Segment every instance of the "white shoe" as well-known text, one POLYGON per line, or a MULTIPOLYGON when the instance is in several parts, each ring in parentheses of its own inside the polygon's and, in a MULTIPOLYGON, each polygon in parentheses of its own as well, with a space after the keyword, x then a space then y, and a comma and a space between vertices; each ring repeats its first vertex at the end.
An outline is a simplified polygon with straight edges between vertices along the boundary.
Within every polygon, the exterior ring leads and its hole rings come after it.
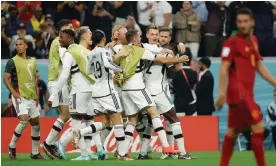
POLYGON ((161 159, 166 159, 170 156, 167 154, 162 154, 160 158, 161 159))
POLYGON ((161 159, 170 159, 168 158, 173 159, 178 159, 178 155, 170 154, 162 154, 160 158, 161 159))
POLYGON ((74 159, 70 159, 73 161, 87 161, 91 160, 91 156, 82 156, 82 155, 74 159))
POLYGON ((66 160, 66 156, 65 149, 62 144, 58 141, 57 140, 56 144, 55 144, 58 150, 58 152, 62 158, 62 159, 66 160))
POLYGON ((98 156, 92 153, 88 155, 88 157, 89 155, 91 159, 96 159, 97 161, 98 156))

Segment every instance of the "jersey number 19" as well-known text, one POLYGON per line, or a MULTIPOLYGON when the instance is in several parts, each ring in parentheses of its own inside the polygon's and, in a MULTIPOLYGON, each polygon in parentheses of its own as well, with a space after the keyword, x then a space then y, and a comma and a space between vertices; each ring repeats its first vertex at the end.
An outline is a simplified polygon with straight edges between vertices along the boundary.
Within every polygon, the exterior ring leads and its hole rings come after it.
POLYGON ((94 64, 94 62, 91 64, 95 78, 98 79, 102 77, 102 71, 101 66, 99 62, 100 61, 96 61, 94 64))

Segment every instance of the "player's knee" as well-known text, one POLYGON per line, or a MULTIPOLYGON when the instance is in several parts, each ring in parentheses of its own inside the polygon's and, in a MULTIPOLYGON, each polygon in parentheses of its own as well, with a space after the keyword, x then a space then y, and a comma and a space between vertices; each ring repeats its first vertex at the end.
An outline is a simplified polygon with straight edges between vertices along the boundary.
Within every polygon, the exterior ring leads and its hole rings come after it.
POLYGON ((256 133, 263 133, 264 131, 264 126, 262 122, 260 122, 260 123, 252 125, 251 128, 253 134, 256 133))
POLYGON ((21 121, 19 122, 21 126, 22 125, 24 128, 28 125, 28 121, 21 121))
POLYGON ((128 119, 129 123, 134 124, 132 125, 136 126, 138 120, 138 116, 134 115, 136 116, 130 116, 128 119))
POLYGON ((170 123, 171 124, 178 122, 179 122, 179 120, 176 114, 176 112, 174 108, 171 109, 171 110, 163 114, 163 115, 170 123))
POLYGON ((70 118, 70 114, 68 113, 62 112, 62 110, 59 116, 59 117, 65 124, 70 118))
POLYGON ((29 119, 27 114, 22 114, 24 115, 19 115, 19 117, 18 117, 20 121, 24 121, 28 122, 28 118, 29 119))
POLYGON ((39 116, 31 119, 30 118, 30 123, 33 127, 34 126, 41 124, 39 122, 39 116))
POLYGON ((238 135, 238 131, 234 129, 230 128, 228 129, 226 134, 231 138, 235 139, 238 135))
POLYGON ((160 115, 157 109, 158 108, 151 106, 153 107, 149 107, 145 108, 147 112, 150 116, 152 118, 156 116, 159 116, 160 115))

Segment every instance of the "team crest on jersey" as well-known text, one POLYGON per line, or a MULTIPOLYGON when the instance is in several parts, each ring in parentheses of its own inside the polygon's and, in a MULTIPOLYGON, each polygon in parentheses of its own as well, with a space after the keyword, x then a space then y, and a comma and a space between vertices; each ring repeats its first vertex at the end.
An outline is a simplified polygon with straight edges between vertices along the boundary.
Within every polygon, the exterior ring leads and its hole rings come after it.
POLYGON ((222 51, 222 56, 224 57, 228 57, 230 52, 230 48, 228 47, 224 47, 222 51))
POLYGON ((259 111, 255 109, 254 109, 252 113, 251 114, 253 118, 254 119, 258 119, 260 115, 259 111))

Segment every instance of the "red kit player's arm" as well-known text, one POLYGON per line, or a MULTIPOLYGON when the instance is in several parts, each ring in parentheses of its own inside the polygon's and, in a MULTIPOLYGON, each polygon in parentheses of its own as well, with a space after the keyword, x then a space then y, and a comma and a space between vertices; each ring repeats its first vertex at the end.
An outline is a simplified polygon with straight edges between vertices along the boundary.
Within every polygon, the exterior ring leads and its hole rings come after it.
POLYGON ((231 64, 231 62, 229 61, 223 60, 225 61, 222 61, 220 69, 219 80, 219 95, 221 95, 225 96, 226 85, 226 81, 228 76, 228 70, 231 64))
POLYGON ((276 87, 276 81, 272 76, 267 69, 260 60, 259 62, 258 60, 257 65, 257 67, 256 65, 258 73, 266 80, 275 87, 276 87))
POLYGON ((222 59, 221 68, 220 66, 219 83, 219 94, 223 96, 225 95, 226 87, 226 82, 228 75, 228 71, 231 65, 233 58, 233 47, 229 39, 224 43, 224 44, 221 55, 222 59))

